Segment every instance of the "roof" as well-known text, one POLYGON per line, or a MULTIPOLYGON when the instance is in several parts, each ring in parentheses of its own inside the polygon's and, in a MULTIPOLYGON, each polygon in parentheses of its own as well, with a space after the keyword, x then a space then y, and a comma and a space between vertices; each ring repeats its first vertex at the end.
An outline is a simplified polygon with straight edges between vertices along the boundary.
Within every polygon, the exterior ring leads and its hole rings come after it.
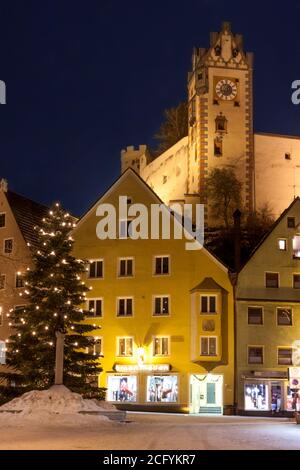
POLYGON ((223 287, 218 284, 214 279, 210 277, 207 277, 203 279, 203 281, 196 286, 190 291, 193 292, 200 290, 223 290, 223 287))
POLYGON ((256 246, 245 263, 244 263, 239 271, 240 273, 246 265, 247 265, 254 255, 269 236, 282 220, 288 213, 293 206, 300 200, 300 197, 296 197, 292 202, 287 209, 285 209, 279 217, 273 224, 271 227, 256 246))
POLYGON ((48 216, 49 212, 49 208, 41 204, 31 200, 12 191, 8 190, 5 194, 14 216, 17 223, 24 238, 26 242, 36 246, 37 240, 37 235, 33 229, 35 225, 40 225, 42 219, 48 216))

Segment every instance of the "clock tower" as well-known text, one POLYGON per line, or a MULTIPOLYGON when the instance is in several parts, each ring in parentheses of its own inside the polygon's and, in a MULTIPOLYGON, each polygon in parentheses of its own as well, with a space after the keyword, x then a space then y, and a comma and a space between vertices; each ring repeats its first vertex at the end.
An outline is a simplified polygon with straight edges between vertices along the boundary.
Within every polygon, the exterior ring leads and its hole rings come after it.
MULTIPOLYGON (((202 202, 206 202, 205 197, 205 189, 206 179, 210 171, 214 168, 232 168, 242 185, 243 208, 251 212, 254 208, 254 177, 253 134, 253 105, 252 101, 253 89, 252 83, 253 71, 252 67, 253 57, 251 53, 245 54, 243 50, 243 40, 241 35, 233 34, 229 22, 224 22, 220 33, 211 33, 209 49, 199 48, 194 49, 192 59, 192 70, 188 75, 189 126, 188 143, 189 148, 187 186, 188 195, 199 194, 202 202)), ((209 201, 206 216, 209 217, 209 201)))

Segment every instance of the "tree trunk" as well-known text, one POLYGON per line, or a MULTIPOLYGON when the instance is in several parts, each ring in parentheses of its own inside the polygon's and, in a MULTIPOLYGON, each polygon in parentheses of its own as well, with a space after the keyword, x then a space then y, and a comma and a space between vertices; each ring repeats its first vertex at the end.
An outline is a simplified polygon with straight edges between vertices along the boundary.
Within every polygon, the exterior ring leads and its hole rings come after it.
POLYGON ((64 334, 58 331, 56 333, 56 350, 55 371, 55 385, 62 385, 63 383, 63 374, 64 352, 64 334))

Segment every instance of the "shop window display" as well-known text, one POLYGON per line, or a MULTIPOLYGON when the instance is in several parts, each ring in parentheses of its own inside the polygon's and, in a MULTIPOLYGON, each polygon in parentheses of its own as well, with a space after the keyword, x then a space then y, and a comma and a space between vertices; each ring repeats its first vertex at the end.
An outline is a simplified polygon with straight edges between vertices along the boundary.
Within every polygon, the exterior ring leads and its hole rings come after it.
POLYGON ((125 402, 136 402, 137 388, 137 376, 113 376, 108 378, 108 401, 125 402))
POLYGON ((268 387, 263 384, 245 384, 245 410, 268 410, 268 387))
POLYGON ((147 379, 147 402, 165 402, 169 403, 178 401, 178 381, 177 376, 149 376, 147 379))

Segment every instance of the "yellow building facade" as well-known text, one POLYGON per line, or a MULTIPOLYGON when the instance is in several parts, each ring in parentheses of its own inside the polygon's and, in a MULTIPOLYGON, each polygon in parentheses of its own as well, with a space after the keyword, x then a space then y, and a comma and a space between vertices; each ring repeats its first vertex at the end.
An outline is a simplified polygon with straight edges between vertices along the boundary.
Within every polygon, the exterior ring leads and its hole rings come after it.
MULTIPOLYGON (((99 340, 94 354, 103 354, 100 360, 103 370, 99 378, 99 385, 107 388, 107 400, 127 409, 138 409, 200 413, 229 413, 234 404, 234 347, 233 294, 227 268, 205 249, 186 250, 186 239, 176 239, 171 235, 170 239, 139 239, 123 238, 122 227, 126 227, 131 217, 118 221, 117 239, 99 239, 96 232, 100 219, 99 206, 107 203, 118 209, 119 196, 126 196, 128 209, 134 204, 144 204, 150 210, 151 205, 161 203, 157 196, 132 169, 128 169, 80 220, 74 231, 74 255, 88 261, 85 281, 90 288, 85 307, 90 313, 86 321, 96 325, 94 334, 99 340)), ((172 235, 175 223, 172 217, 170 230, 172 235)))

